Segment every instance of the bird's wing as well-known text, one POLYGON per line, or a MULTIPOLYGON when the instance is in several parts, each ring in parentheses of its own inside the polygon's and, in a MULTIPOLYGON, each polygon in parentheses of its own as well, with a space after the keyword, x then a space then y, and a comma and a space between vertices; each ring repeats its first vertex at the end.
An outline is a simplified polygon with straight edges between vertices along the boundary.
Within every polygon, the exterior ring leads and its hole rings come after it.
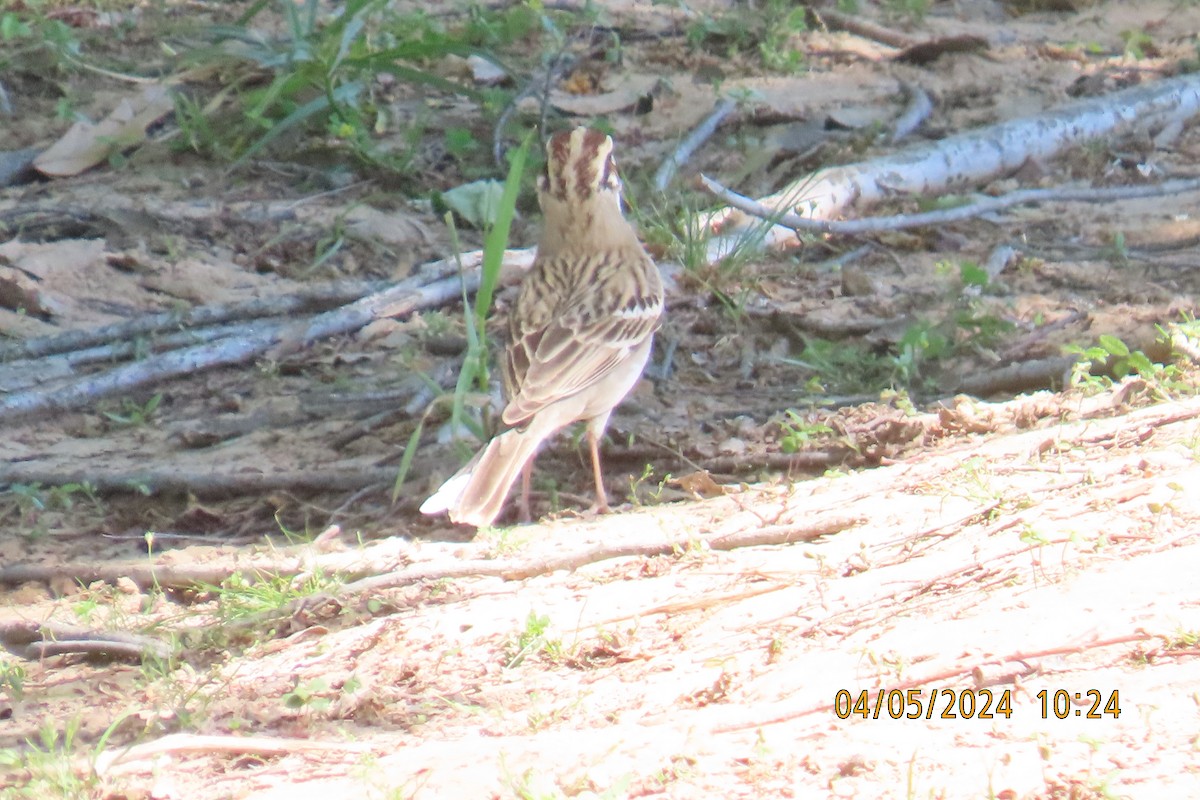
POLYGON ((588 388, 619 366, 631 352, 659 327, 663 309, 663 293, 656 266, 641 252, 636 263, 600 259, 583 271, 581 279, 571 280, 572 291, 556 303, 550 293, 529 303, 524 315, 515 319, 507 355, 512 395, 502 415, 505 424, 520 425, 550 403, 588 388))

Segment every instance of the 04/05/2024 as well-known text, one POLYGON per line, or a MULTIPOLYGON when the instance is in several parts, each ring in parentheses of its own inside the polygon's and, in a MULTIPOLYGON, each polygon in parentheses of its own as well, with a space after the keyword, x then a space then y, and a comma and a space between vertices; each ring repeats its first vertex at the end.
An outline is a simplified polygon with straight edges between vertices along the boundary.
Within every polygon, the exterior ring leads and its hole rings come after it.
MULTIPOLYGON (((835 692, 834 712, 841 720, 856 716, 866 719, 980 719, 1011 718, 1013 713, 1012 688, 994 692, 989 689, 925 689, 859 690, 856 695, 845 689, 835 692)), ((1077 717, 1091 719, 1111 718, 1116 720, 1120 715, 1119 689, 1106 694, 1096 689, 1072 692, 1064 689, 1044 690, 1036 692, 1041 719, 1077 717)))

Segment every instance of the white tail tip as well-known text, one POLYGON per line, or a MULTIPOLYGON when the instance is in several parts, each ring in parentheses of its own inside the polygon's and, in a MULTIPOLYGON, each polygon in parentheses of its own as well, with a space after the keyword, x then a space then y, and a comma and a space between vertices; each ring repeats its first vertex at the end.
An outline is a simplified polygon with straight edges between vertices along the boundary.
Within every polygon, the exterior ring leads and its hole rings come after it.
POLYGON ((419 509, 422 514, 431 515, 445 512, 456 506, 458 501, 470 478, 471 472, 456 475, 448 480, 432 495, 423 502, 419 509))

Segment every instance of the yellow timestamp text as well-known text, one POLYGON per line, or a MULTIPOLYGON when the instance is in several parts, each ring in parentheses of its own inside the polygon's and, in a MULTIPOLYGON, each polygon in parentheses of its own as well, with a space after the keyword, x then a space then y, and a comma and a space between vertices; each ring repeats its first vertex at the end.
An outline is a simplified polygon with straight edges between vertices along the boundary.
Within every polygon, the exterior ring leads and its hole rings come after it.
POLYGON ((947 689, 861 690, 855 695, 845 689, 835 692, 834 712, 841 719, 858 716, 864 719, 878 719, 885 717, 896 719, 993 719, 997 717, 1010 718, 1012 714, 1012 689, 1006 689, 994 694, 990 689, 947 689))
MULTIPOLYGON (((1012 689, 995 692, 989 689, 924 689, 860 690, 856 693, 843 689, 835 693, 833 711, 841 720, 857 716, 863 719, 980 719, 1011 718, 1013 711, 1012 689)), ((1099 719, 1106 717, 1118 719, 1121 713, 1119 690, 1112 690, 1106 693, 1096 689, 1080 691, 1042 689, 1036 693, 1041 719, 1066 719, 1070 718, 1099 719)))

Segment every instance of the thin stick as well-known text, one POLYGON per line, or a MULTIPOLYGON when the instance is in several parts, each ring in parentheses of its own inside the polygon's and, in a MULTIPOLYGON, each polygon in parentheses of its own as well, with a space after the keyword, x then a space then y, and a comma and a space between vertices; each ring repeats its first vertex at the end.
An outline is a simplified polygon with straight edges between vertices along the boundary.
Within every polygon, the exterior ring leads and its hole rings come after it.
POLYGON ((52 379, 73 377, 79 368, 93 364, 126 360, 137 356, 143 352, 162 352, 183 346, 209 342, 252 333, 260 325, 253 322, 242 322, 181 331, 160 336, 148 341, 118 341, 96 347, 58 354, 38 359, 23 359, 0 364, 0 391, 11 392, 33 386, 47 388, 52 379))
POLYGON ((150 637, 123 631, 104 631, 57 623, 22 620, 0 622, 0 646, 23 658, 35 660, 54 655, 79 653, 112 657, 145 659, 149 658, 168 659, 172 654, 172 648, 164 642, 150 637))
MULTIPOLYGON (((276 322, 263 326, 253 335, 186 348, 158 355, 61 386, 14 393, 0 399, 0 420, 6 422, 43 413, 84 408, 105 397, 127 393, 143 386, 221 366, 243 363, 259 356, 269 355, 280 356, 301 348, 318 339, 355 331, 377 318, 406 316, 418 310, 443 306, 461 298, 464 284, 468 293, 478 287, 479 275, 476 271, 462 277, 452 277, 417 286, 414 279, 364 297, 353 303, 296 323, 276 322)), ((502 280, 512 281, 517 277, 512 268, 519 266, 506 260, 507 269, 502 273, 502 280)))
POLYGON ((737 103, 729 99, 722 99, 716 105, 711 113, 682 141, 671 155, 661 164, 654 177, 654 185, 657 190, 664 191, 674 177, 679 167, 688 161, 693 154, 709 139, 720 125, 737 107, 737 103))
POLYGON ((104 775, 120 762, 143 761, 157 755, 190 753, 203 754, 250 754, 262 756, 275 756, 306 752, 321 752, 364 753, 369 749, 365 744, 350 742, 330 742, 308 739, 255 736, 225 736, 178 733, 171 734, 154 741, 126 748, 111 748, 104 750, 96 759, 94 767, 96 775, 104 775))
POLYGON ((333 283, 316 289, 285 296, 276 296, 232 303, 197 306, 182 312, 171 311, 151 314, 120 323, 89 330, 77 330, 0 345, 0 361, 31 359, 118 342, 127 342, 132 339, 161 332, 263 317, 289 315, 332 307, 356 300, 383 289, 387 284, 380 282, 347 281, 333 283))
POLYGON ((933 112, 933 103, 929 96, 920 86, 907 82, 903 82, 902 86, 908 101, 902 113, 898 116, 893 125, 893 132, 890 138, 892 143, 898 142, 905 138, 915 131, 933 112))
POLYGON ((1162 196, 1200 190, 1200 178, 1167 181, 1161 184, 1104 188, 1060 188, 1019 190, 999 197, 981 198, 967 205, 921 213, 843 221, 831 221, 806 218, 792 212, 785 212, 732 191, 702 174, 700 178, 706 189, 719 199, 748 214, 792 229, 842 235, 857 235, 949 223, 1003 210, 1015 205, 1045 202, 1080 202, 1099 203, 1120 200, 1162 196))
POLYGON ((859 18, 830 9, 812 10, 818 20, 829 28, 837 30, 843 30, 866 39, 900 49, 908 48, 918 43, 917 39, 859 18))
POLYGON ((169 465, 137 470, 58 469, 41 466, 36 462, 15 462, 0 465, 0 486, 15 484, 41 484, 49 486, 68 484, 86 485, 99 494, 186 492, 201 498, 218 498, 285 489, 301 491, 355 491, 373 485, 386 485, 395 480, 395 470, 357 465, 322 464, 319 468, 308 470, 282 470, 256 473, 235 469, 224 472, 214 472, 208 467, 195 468, 169 465))

